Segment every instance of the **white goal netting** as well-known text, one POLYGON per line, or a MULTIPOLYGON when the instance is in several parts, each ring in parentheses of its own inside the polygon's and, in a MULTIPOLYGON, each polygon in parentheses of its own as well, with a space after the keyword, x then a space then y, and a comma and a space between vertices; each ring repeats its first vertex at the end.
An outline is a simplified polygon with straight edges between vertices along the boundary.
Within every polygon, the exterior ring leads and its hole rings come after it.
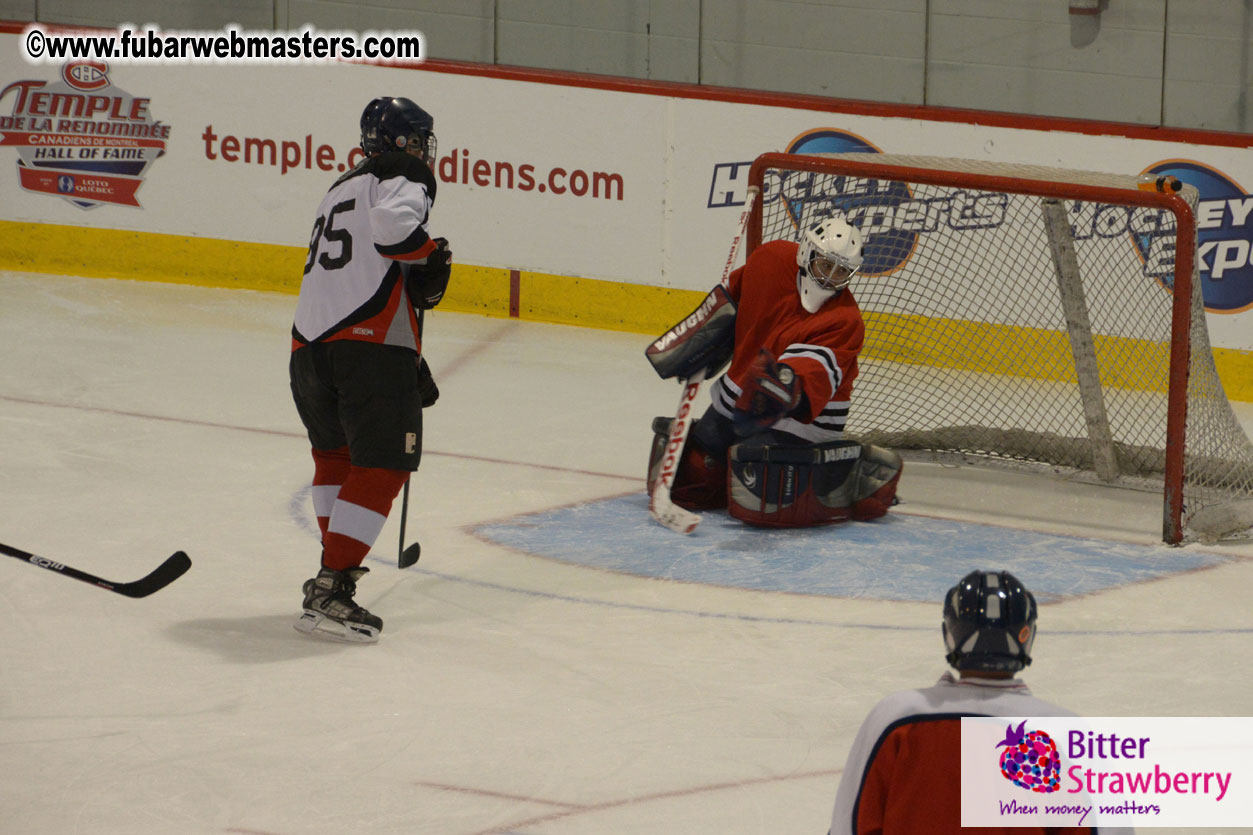
POLYGON ((1195 189, 1186 185, 1177 197, 1139 189, 1138 177, 950 159, 863 154, 800 156, 770 154, 758 159, 753 176, 762 191, 748 245, 786 237, 830 214, 841 213, 863 230, 867 261, 851 285, 868 327, 847 430, 857 438, 900 450, 928 450, 984 460, 1025 462, 1089 473, 1100 481, 1162 490, 1166 541, 1209 540, 1245 533, 1253 524, 1253 447, 1232 411, 1214 366, 1195 264, 1195 189), (1173 308, 1177 269, 1188 270, 1179 284, 1191 284, 1187 303, 1173 308), (1178 241, 1193 255, 1179 258, 1178 241), (1180 217, 1190 228, 1180 236, 1180 217))

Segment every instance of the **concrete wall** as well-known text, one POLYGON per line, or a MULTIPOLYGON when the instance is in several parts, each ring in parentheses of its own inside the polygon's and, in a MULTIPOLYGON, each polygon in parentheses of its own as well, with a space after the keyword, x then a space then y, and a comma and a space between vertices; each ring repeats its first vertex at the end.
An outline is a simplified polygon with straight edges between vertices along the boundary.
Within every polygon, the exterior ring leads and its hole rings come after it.
POLYGON ((920 104, 1190 128, 1253 132, 1253 0, 1103 0, 1100 15, 1071 15, 1068 0, 812 0, 802 3, 779 0, 367 0, 351 4, 338 0, 0 0, 0 19, 102 25, 157 23, 166 28, 214 28, 233 22, 248 28, 293 28, 309 22, 323 29, 421 29, 432 57, 908 104, 920 104))

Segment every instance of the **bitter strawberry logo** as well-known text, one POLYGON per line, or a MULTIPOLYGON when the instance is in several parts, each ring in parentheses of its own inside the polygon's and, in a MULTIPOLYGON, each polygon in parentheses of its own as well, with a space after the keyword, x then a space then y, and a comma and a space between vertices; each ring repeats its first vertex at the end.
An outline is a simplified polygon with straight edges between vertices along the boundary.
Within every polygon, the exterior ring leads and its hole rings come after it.
POLYGON ((1001 752, 999 763, 1002 775, 1017 786, 1036 793, 1050 793, 1058 791, 1060 784, 1060 758, 1056 744, 1046 732, 1037 730, 1025 731, 1025 719, 1016 729, 1011 725, 1007 726, 1005 739, 996 745, 997 749, 1005 745, 1005 750, 1001 752))
POLYGON ((59 79, 51 83, 41 80, 19 80, 0 89, 0 100, 13 94, 13 114, 0 117, 0 145, 17 147, 20 186, 27 191, 58 196, 85 210, 107 204, 140 207, 136 194, 153 162, 165 153, 170 128, 151 117, 149 98, 134 97, 111 82, 108 66, 100 61, 70 61, 61 70, 59 79))

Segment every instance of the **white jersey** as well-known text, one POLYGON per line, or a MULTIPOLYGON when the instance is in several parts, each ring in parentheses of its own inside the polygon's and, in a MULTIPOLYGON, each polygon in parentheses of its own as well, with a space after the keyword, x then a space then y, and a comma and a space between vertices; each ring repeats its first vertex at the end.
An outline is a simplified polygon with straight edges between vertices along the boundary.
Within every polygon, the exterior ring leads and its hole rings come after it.
MULTIPOLYGON (((897 832, 960 833, 960 773, 955 752, 960 750, 960 716, 1074 716, 1071 712, 1032 696, 1026 685, 1017 679, 957 679, 947 671, 934 687, 893 693, 874 706, 855 737, 837 793, 829 835, 856 835, 870 830, 888 835, 897 832), (907 766, 894 760, 895 751, 902 747, 909 752, 907 766), (925 781, 926 785, 910 785, 914 780, 925 781)), ((1062 833, 1089 833, 1132 835, 1135 830, 1081 827, 1050 830, 1062 833)), ((1043 830, 1029 828, 1007 828, 1004 832, 1023 835, 1043 830)))
POLYGON ((400 262, 422 262, 436 247, 426 231, 437 183, 429 167, 420 158, 396 151, 370 157, 338 180, 322 200, 313 229, 293 329, 293 350, 309 342, 350 339, 405 347, 420 351, 416 316, 406 294, 400 262))

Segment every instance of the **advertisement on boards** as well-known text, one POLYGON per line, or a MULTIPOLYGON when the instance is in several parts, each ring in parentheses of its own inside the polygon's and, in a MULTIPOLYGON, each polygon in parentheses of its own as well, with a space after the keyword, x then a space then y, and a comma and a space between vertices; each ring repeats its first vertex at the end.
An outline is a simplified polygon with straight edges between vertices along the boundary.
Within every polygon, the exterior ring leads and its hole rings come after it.
POLYGON ((310 210, 335 180, 361 158, 359 120, 364 105, 381 94, 410 97, 434 116, 440 151, 434 168, 440 183, 435 232, 456 242, 458 256, 470 264, 623 282, 657 283, 661 269, 663 184, 654 162, 664 145, 664 100, 648 96, 625 97, 590 132, 574 117, 604 108, 601 91, 348 63, 85 64, 28 64, 19 57, 18 35, 0 35, 0 134, 0 189, 5 194, 0 219, 114 229, 302 247, 309 243, 310 210), (89 185, 96 205, 111 201, 132 210, 83 212, 89 185), (86 78, 94 72, 100 91, 72 90, 63 76, 86 78), (77 201, 50 199, 48 195, 69 195, 77 201))
MULTIPOLYGON (((985 142, 962 145, 962 135, 970 133, 969 126, 929 125, 924 136, 915 124, 895 125, 880 117, 846 116, 815 125, 814 121, 781 139, 773 138, 778 150, 791 153, 838 153, 859 152, 961 157, 996 162, 1025 163, 1124 174, 1170 175, 1196 187, 1200 195, 1197 214, 1202 291, 1213 345, 1253 351, 1253 159, 1245 148, 1187 146, 1188 157, 1176 156, 1183 148, 1169 143, 1132 140, 1124 137, 1094 136, 1003 128, 980 127, 985 142)), ((708 229, 731 226, 747 196, 748 173, 754 154, 735 157, 729 154, 705 164, 700 184, 694 180, 683 191, 698 191, 711 222, 708 229)), ((775 129, 775 138, 788 134, 788 120, 766 119, 775 129)), ((1101 230, 1101 234, 1126 234, 1124 229, 1101 230)), ((676 168, 690 171, 696 162, 676 168)))
POLYGON ((5 197, 0 219, 85 226, 300 247, 309 242, 309 207, 360 157, 358 119, 365 103, 379 95, 408 96, 433 115, 440 148, 435 172, 441 183, 434 232, 454 241, 464 264, 696 291, 716 283, 744 203, 748 163, 765 151, 862 150, 1036 164, 1119 173, 1161 172, 1198 187, 1203 292, 1214 346, 1253 351, 1253 159, 1247 147, 1196 144, 1101 134, 874 115, 685 95, 661 88, 610 89, 589 84, 349 63, 79 64, 30 64, 21 59, 15 33, 0 37, 0 187, 5 197))
POLYGON ((50 82, 35 77, 8 82, 0 93, 0 99, 11 97, 12 109, 0 116, 0 145, 17 149, 17 179, 24 191, 57 196, 80 209, 93 209, 105 204, 140 207, 137 193, 153 163, 164 154, 171 127, 155 118, 150 111, 151 98, 134 95, 111 83, 107 65, 94 59, 63 63, 58 78, 50 82))

